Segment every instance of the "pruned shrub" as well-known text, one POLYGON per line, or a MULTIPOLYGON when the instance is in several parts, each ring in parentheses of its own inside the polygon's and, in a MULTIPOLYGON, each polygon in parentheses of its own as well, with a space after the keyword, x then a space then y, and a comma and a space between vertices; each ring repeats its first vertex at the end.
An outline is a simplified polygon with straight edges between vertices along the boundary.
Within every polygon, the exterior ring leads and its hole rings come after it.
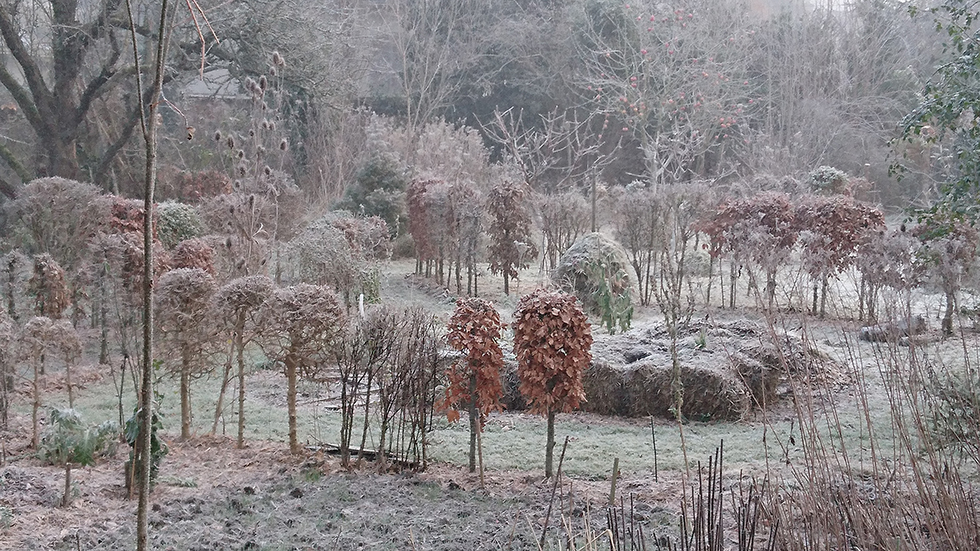
POLYGON ((82 354, 82 343, 77 333, 68 320, 55 321, 45 317, 39 316, 31 319, 22 327, 17 337, 17 345, 18 359, 22 362, 29 364, 31 371, 32 419, 32 445, 37 448, 39 441, 39 412, 41 405, 40 376, 44 374, 46 364, 52 357, 58 357, 64 361, 66 368, 66 385, 68 390, 69 404, 73 406, 73 389, 71 379, 71 366, 82 354))
POLYGON ((156 207, 157 219, 157 236, 166 248, 172 249, 180 242, 206 234, 206 228, 196 208, 190 205, 173 201, 166 201, 161 203, 156 207))
POLYGON ((217 275, 214 263, 214 258, 215 254, 214 249, 206 240, 198 238, 192 238, 180 242, 174 248, 170 263, 173 269, 185 268, 187 269, 194 268, 202 270, 213 276, 217 275))
POLYGON ((59 319, 71 303, 71 299, 65 272, 51 255, 45 253, 34 256, 34 272, 28 283, 28 293, 35 298, 35 316, 45 316, 52 319, 59 319))
POLYGON ((64 268, 70 271, 76 268, 84 255, 89 241, 94 238, 109 216, 110 198, 94 185, 58 177, 34 179, 19 191, 16 199, 7 203, 4 207, 11 226, 9 230, 13 245, 19 247, 30 254, 48 253, 64 268))
MULTIPOLYGON (((226 363, 226 373, 223 380, 227 381, 233 362, 237 362, 238 396, 238 422, 237 445, 240 449, 244 446, 245 360, 244 355, 245 347, 256 338, 259 329, 257 325, 257 316, 263 303, 271 294, 274 288, 273 280, 265 276, 249 276, 233 280, 219 288, 213 296, 213 308, 218 326, 224 331, 225 338, 230 338, 233 345, 226 363)), ((211 427, 213 433, 215 430, 225 391, 223 384, 216 408, 215 424, 211 427)))
POLYGON ((447 382, 444 399, 439 404, 440 408, 446 411, 451 422, 460 420, 459 409, 464 405, 469 413, 470 437, 469 470, 474 473, 476 466, 476 457, 478 436, 490 412, 501 409, 500 398, 503 393, 501 381, 501 370, 504 364, 502 351, 498 343, 504 326, 497 312, 489 301, 477 298, 457 299, 457 306, 449 322, 448 343, 452 348, 465 354, 463 358, 457 358, 446 372, 447 382))
POLYGON ((521 382, 521 394, 527 399, 531 413, 548 416, 545 470, 546 477, 550 478, 553 473, 554 425, 556 413, 574 410, 586 398, 582 382, 583 373, 591 361, 591 346, 593 341, 588 320, 574 296, 564 293, 539 289, 520 298, 514 313, 514 350, 518 360, 518 372, 521 382))
POLYGON ((186 439, 191 436, 190 430, 192 415, 190 397, 191 379, 211 369, 208 356, 209 348, 215 343, 214 332, 215 325, 209 317, 209 306, 215 287, 214 279, 205 271, 199 268, 179 268, 165 273, 157 284, 155 295, 156 317, 159 329, 158 337, 169 346, 161 347, 162 355, 165 359, 164 365, 172 372, 179 376, 181 409, 181 438, 186 439))
POLYGON ((274 290, 269 298, 264 301, 259 314, 260 344, 268 357, 283 364, 287 383, 287 401, 290 451, 295 454, 300 452, 296 406, 297 382, 300 376, 316 380, 321 374, 321 369, 330 356, 335 338, 339 335, 345 321, 345 314, 334 292, 326 287, 306 283, 274 290))

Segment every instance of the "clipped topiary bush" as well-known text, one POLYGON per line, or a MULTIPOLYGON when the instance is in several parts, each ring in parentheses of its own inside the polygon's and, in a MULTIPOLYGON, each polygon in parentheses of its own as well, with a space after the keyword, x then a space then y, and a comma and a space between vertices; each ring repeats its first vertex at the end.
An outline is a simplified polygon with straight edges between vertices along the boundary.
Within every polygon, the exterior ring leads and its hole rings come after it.
POLYGON ((206 227, 197 209, 190 205, 173 201, 167 201, 157 205, 157 237, 167 249, 172 249, 179 243, 188 239, 203 236, 206 232, 206 227))

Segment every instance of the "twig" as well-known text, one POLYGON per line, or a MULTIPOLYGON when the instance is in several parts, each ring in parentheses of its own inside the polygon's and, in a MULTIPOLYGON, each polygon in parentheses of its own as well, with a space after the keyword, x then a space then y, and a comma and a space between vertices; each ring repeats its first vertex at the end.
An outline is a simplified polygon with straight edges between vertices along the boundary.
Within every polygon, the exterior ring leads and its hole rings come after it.
POLYGON ((544 546, 545 539, 554 500, 561 474, 563 461, 569 440, 569 436, 566 435, 563 446, 562 452, 560 456, 558 468, 553 485, 552 494, 546 514, 546 516, 540 540, 540 548, 544 546))

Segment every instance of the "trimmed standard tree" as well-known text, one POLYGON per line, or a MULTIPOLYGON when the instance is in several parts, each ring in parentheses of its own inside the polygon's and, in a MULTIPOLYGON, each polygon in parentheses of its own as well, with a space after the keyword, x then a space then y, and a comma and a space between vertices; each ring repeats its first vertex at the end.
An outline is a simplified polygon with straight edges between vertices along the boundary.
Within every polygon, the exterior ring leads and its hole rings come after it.
MULTIPOLYGON (((498 342, 503 326, 498 313, 490 302, 479 298, 457 299, 457 306, 448 325, 448 342, 453 349, 463 352, 465 356, 456 359, 446 372, 448 382, 445 392, 445 397, 439 406, 447 411, 447 417, 452 423, 460 419, 459 408, 464 405, 468 410, 470 430, 469 471, 474 472, 476 468, 477 445, 478 437, 489 413, 501 409, 500 399, 503 394, 501 371, 504 365, 503 354, 498 342)), ((482 453, 481 449, 481 477, 482 481, 482 453)))
POLYGON ((299 285, 276 289, 263 304, 259 317, 262 334, 261 343, 266 354, 272 359, 283 364, 287 383, 287 399, 290 452, 296 454, 301 451, 297 435, 297 414, 296 407, 297 381, 300 374, 313 379, 318 370, 328 358, 335 339, 345 323, 345 311, 335 293, 324 286, 304 284, 299 285))
POLYGON ((547 432, 545 476, 549 478, 553 475, 554 425, 556 413, 573 411, 586 398, 582 380, 584 371, 591 361, 591 346, 593 341, 589 322, 574 296, 564 293, 539 289, 520 298, 514 314, 514 350, 518 360, 518 373, 520 380, 520 391, 527 401, 531 413, 547 416, 547 432))

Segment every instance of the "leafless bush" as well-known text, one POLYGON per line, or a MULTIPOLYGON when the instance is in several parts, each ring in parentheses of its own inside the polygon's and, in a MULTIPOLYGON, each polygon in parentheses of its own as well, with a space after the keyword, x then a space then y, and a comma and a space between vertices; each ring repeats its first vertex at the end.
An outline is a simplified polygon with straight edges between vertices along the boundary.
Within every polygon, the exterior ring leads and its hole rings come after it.
POLYGON ((358 465, 365 450, 372 411, 371 407, 373 391, 378 390, 378 381, 384 373, 385 367, 398 352, 402 316, 396 311, 383 307, 369 311, 366 317, 349 323, 334 349, 334 355, 338 368, 341 396, 341 421, 340 441, 341 463, 345 468, 350 466, 351 443, 354 436, 354 423, 359 409, 363 409, 363 420, 357 453, 358 465))
POLYGON ((589 229, 589 206, 585 198, 580 193, 573 191, 566 191, 562 193, 550 194, 535 194, 535 202, 541 229, 544 233, 546 242, 544 254, 548 261, 548 267, 553 270, 557 267, 558 259, 575 241, 579 237, 589 229))
POLYGON ((400 329, 398 333, 395 354, 376 378, 378 386, 378 414, 380 429, 378 448, 383 455, 392 457, 397 466, 424 470, 428 461, 426 435, 432 424, 437 375, 439 371, 439 351, 442 340, 439 331, 440 323, 431 315, 418 308, 404 310, 399 313, 395 322, 400 329))

